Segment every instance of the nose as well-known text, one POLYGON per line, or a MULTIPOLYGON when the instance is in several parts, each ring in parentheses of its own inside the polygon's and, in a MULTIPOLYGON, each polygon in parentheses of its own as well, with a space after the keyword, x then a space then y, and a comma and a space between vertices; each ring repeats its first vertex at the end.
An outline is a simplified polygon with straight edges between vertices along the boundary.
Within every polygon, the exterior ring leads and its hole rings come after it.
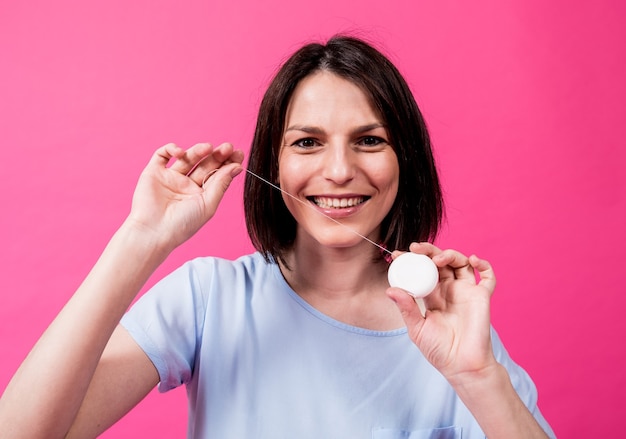
POLYGON ((328 144, 324 156, 323 176, 328 179, 339 185, 345 184, 354 178, 356 166, 356 152, 346 142, 340 141, 336 141, 328 144))

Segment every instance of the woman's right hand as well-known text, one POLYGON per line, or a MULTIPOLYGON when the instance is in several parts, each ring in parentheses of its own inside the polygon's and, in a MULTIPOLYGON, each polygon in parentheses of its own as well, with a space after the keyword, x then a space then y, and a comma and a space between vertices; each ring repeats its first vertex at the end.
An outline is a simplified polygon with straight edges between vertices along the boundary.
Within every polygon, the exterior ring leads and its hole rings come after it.
POLYGON ((113 236, 93 268, 75 293, 38 341, 13 377, 0 399, 0 435, 4 438, 39 438, 94 437, 112 424, 147 394, 159 380, 158 373, 147 356, 122 328, 112 336, 122 316, 147 280, 170 251, 190 237, 213 216, 222 197, 233 178, 242 171, 243 153, 225 143, 214 149, 210 144, 198 144, 185 151, 171 143, 157 150, 140 176, 134 195, 130 214, 122 226, 113 236))
POLYGON ((153 236, 157 244, 170 251, 194 235, 214 214, 224 194, 234 177, 242 171, 243 151, 235 150, 231 144, 225 143, 216 148, 207 143, 199 143, 186 150, 172 144, 167 144, 156 151, 141 174, 134 193, 131 211, 127 220, 132 227, 137 227, 153 236), (167 166, 173 158, 173 164, 167 166))

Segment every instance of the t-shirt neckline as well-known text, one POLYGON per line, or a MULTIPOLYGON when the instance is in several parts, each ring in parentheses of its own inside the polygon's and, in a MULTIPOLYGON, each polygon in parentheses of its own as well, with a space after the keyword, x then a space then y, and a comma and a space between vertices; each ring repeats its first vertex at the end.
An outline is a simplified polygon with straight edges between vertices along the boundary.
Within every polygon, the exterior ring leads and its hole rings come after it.
POLYGON ((270 262, 271 269, 279 283, 280 283, 284 292, 305 310, 325 323, 345 331, 367 336, 378 337, 392 337, 402 335, 407 333, 407 328, 403 327, 386 331, 373 330, 351 325, 337 320, 323 313, 308 303, 292 289, 285 279, 277 263, 274 261, 270 262))

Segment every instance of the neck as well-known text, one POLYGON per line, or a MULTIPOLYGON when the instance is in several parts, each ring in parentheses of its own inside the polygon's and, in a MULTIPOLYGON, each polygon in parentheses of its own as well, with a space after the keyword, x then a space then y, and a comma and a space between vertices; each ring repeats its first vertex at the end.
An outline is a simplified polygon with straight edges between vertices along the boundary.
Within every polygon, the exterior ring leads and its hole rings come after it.
POLYGON ((283 275, 294 291, 315 308, 333 318, 348 324, 374 330, 387 330, 396 329, 404 325, 396 307, 386 295, 385 291, 388 286, 387 275, 388 264, 379 254, 379 250, 364 240, 361 244, 348 248, 332 248, 299 244, 298 239, 287 256, 288 269, 281 264, 283 275))

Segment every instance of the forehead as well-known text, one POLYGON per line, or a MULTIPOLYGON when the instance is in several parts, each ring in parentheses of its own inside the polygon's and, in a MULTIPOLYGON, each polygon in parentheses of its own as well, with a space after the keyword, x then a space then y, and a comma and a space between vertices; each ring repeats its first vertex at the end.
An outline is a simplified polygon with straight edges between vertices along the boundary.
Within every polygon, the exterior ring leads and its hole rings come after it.
POLYGON ((285 115, 286 129, 293 124, 323 124, 336 123, 361 124, 382 123, 382 119, 375 110, 368 95, 362 89, 359 85, 335 74, 327 71, 318 71, 306 77, 299 82, 292 95, 285 115))

